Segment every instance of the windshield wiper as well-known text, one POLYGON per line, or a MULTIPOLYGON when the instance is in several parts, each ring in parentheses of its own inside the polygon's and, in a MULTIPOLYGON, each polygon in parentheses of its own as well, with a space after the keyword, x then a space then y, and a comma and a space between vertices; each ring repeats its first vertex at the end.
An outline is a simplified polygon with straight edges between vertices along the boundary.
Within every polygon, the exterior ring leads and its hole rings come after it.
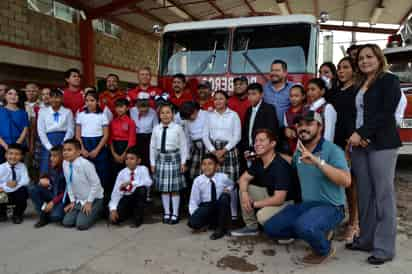
MULTIPOLYGON (((266 76, 260 69, 253 60, 248 54, 249 46, 249 39, 250 41, 249 37, 246 42, 245 49, 245 50, 241 53, 245 60, 251 65, 253 69, 267 81, 269 80, 266 76)), ((246 63, 245 61, 244 66, 244 70, 245 72, 246 63)))
POLYGON ((207 68, 209 66, 213 67, 216 59, 217 46, 218 42, 216 39, 214 42, 214 47, 212 52, 199 66, 195 71, 194 73, 195 75, 203 73, 207 68))

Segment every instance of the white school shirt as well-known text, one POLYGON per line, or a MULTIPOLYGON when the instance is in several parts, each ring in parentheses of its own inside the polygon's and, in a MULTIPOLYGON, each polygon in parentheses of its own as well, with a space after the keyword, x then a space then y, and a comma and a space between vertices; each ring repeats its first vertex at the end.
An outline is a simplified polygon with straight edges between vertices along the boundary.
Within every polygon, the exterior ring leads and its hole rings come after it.
MULTIPOLYGON (((186 137, 184 132, 181 126, 173 122, 168 125, 166 136, 166 151, 174 151, 179 150, 182 164, 186 162, 188 158, 188 149, 186 137)), ((154 166, 158 153, 160 153, 163 128, 163 124, 161 123, 154 127, 151 138, 150 147, 150 162, 152 166, 154 166)))
POLYGON ((26 166, 22 163, 20 162, 15 165, 16 178, 17 186, 13 188, 11 188, 7 186, 7 182, 13 181, 12 180, 12 172, 11 165, 7 162, 6 162, 0 165, 0 188, 1 188, 7 193, 15 192, 17 190, 21 187, 29 184, 30 180, 26 166))
POLYGON ((76 118, 76 125, 79 125, 81 128, 81 137, 99 137, 103 136, 103 129, 104 127, 108 127, 109 123, 107 116, 104 112, 94 113, 92 113, 87 111, 83 111, 79 113, 78 114, 76 118))
MULTIPOLYGON (((337 118, 337 113, 334 108, 331 104, 327 103, 324 108, 323 116, 324 120, 324 126, 323 124, 324 131, 324 135, 323 137, 327 140, 333 142, 334 140, 335 130, 335 126, 337 118)), ((310 109, 311 111, 315 111, 327 102, 326 101, 323 97, 321 97, 310 105, 310 109)))
POLYGON ((401 92, 401 97, 396 110, 395 114, 395 118, 398 126, 400 126, 401 125, 408 102, 405 94, 403 93, 405 92, 401 92))
POLYGON ((130 111, 130 115, 131 119, 135 122, 136 126, 136 133, 148 134, 152 133, 153 129, 159 122, 158 117, 156 111, 151 108, 149 108, 148 112, 140 117, 139 116, 139 111, 137 107, 133 107, 128 111, 130 111))
POLYGON ((195 178, 192 188, 190 197, 189 206, 189 212, 191 216, 194 213, 202 202, 211 202, 211 184, 210 180, 214 181, 216 189, 216 197, 218 200, 225 189, 229 190, 229 196, 233 189, 234 183, 226 174, 219 172, 214 174, 214 175, 211 179, 203 174, 195 178))
POLYGON ((57 112, 59 113, 59 117, 57 123, 54 119, 54 114, 55 112, 50 105, 49 107, 44 108, 40 109, 39 114, 37 125, 38 134, 41 142, 44 147, 49 151, 52 147, 52 146, 47 137, 47 133, 54 132, 65 132, 64 140, 71 139, 74 135, 74 121, 72 111, 62 106, 60 108, 57 112))
POLYGON ((67 160, 63 161, 63 169, 66 182, 66 189, 71 202, 78 203, 83 205, 87 202, 92 202, 96 199, 103 199, 103 189, 99 178, 96 171, 94 164, 84 158, 80 156, 72 162, 73 166, 72 181, 70 181, 70 162, 66 161, 67 160))
POLYGON ((212 143, 212 140, 226 141, 228 142, 225 147, 227 151, 232 150, 238 144, 241 139, 241 123, 238 114, 229 108, 225 108, 227 109, 222 113, 218 113, 215 109, 213 112, 207 112, 207 117, 203 132, 203 142, 209 152, 214 152, 216 149, 212 143))
POLYGON ((132 195, 136 188, 144 186, 149 188, 152 184, 152 180, 150 176, 148 168, 141 165, 136 167, 137 168, 133 171, 127 167, 121 170, 118 175, 111 195, 111 199, 108 205, 110 210, 116 210, 119 202, 124 195, 132 195), (120 189, 123 183, 130 182, 131 178, 131 172, 135 173, 134 174, 134 180, 130 183, 132 184, 132 188, 130 192, 125 192, 120 189))

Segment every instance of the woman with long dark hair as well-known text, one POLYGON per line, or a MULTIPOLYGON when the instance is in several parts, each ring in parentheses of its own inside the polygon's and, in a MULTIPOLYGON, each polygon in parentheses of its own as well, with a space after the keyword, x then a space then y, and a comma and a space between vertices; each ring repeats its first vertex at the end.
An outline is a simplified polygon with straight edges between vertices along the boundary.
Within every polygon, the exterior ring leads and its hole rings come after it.
POLYGON ((382 264, 393 259, 395 255, 396 234, 397 230, 396 217, 396 206, 394 184, 394 179, 398 148, 402 145, 397 129, 395 117, 395 112, 401 96, 400 83, 398 77, 386 71, 387 63, 382 51, 376 44, 367 44, 360 47, 357 56, 357 64, 359 68, 359 90, 356 96, 356 129, 350 137, 349 142, 353 149, 352 154, 352 166, 354 174, 357 179, 357 188, 359 196, 360 236, 355 239, 353 243, 345 245, 348 249, 371 252, 372 254, 367 261, 375 265, 382 264))
MULTIPOLYGON (((337 67, 338 85, 336 89, 331 93, 330 100, 331 104, 334 106, 337 113, 337 118, 335 130, 335 137, 334 142, 345 151, 348 152, 349 146, 348 148, 347 141, 355 129, 356 112, 355 99, 357 93, 357 89, 354 82, 356 68, 351 58, 348 56, 340 60, 337 67)), ((345 230, 344 239, 347 243, 352 242, 354 237, 359 235, 359 219, 357 197, 355 181, 353 176, 351 186, 345 189, 348 203, 349 216, 349 220, 345 230)), ((348 159, 350 154, 346 153, 348 159)))

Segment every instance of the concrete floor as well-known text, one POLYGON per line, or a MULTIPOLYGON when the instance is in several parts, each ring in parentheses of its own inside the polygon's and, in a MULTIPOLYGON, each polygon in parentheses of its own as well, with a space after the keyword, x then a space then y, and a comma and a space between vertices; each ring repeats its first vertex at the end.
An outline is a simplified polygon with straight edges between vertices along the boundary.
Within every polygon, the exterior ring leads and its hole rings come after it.
POLYGON ((288 246, 279 246, 262 236, 258 237, 234 238, 226 237, 222 240, 212 241, 208 239, 210 232, 192 234, 183 221, 177 226, 160 224, 160 218, 150 220, 150 224, 146 224, 136 229, 125 225, 121 227, 108 226, 102 221, 89 231, 78 231, 53 225, 40 229, 33 229, 35 219, 29 215, 21 226, 8 223, 0 225, 0 274, 82 274, 165 273, 237 273, 241 272, 264 273, 372 273, 376 274, 385 273, 412 273, 412 242, 404 235, 398 236, 398 256, 395 261, 380 267, 370 266, 364 262, 368 255, 364 253, 345 251, 342 243, 336 243, 337 255, 322 266, 304 266, 299 260, 307 250, 306 245, 300 241, 288 246))

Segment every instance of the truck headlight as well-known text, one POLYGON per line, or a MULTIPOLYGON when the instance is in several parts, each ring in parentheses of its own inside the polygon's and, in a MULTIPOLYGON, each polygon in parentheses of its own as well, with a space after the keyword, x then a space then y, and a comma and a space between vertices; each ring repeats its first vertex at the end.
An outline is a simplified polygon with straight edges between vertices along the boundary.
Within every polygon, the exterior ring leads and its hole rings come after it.
POLYGON ((410 119, 404 119, 402 120, 400 128, 405 128, 409 129, 412 128, 412 119, 408 118, 410 119))

